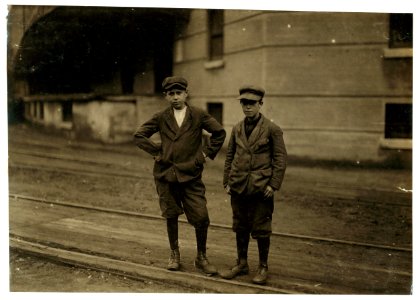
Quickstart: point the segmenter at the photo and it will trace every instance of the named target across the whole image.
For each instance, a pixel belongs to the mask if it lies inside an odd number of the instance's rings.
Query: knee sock
[[[250,238],[250,233],[246,232],[237,232],[236,235],[237,252],[238,258],[239,261],[243,260],[247,260],[248,247]]]
[[[202,227],[195,227],[196,238],[197,246],[197,252],[200,253],[205,254],[206,252],[206,244],[207,238],[208,226],[204,226]]]
[[[178,218],[176,217],[174,218],[168,218],[167,221],[167,232],[171,250],[174,250],[178,248]]]
[[[266,237],[264,238],[258,238],[257,241],[259,253],[259,258],[260,264],[267,265],[268,263],[268,258],[270,243],[270,237]]]

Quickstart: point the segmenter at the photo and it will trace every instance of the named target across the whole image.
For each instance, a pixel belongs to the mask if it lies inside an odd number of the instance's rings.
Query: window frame
[[[207,61],[205,64],[205,69],[211,69],[223,67],[224,65],[223,59],[224,55],[224,10],[220,9],[208,9],[207,12]],[[219,42],[218,50],[214,52],[215,39]]]
[[[389,16],[389,38],[388,47],[384,49],[383,54],[384,58],[413,58],[413,13],[408,14],[392,13]],[[411,31],[409,33],[411,36],[411,41],[407,42],[401,42],[395,41],[395,38],[398,33],[398,29],[395,27],[395,23],[400,16],[401,20],[404,16],[411,16]],[[405,20],[409,25],[410,20]]]
[[[380,147],[384,149],[389,149],[408,150],[412,150],[412,138],[387,138],[385,137],[386,125],[386,108],[387,104],[408,104],[412,105],[412,102],[408,101],[395,101],[391,102],[386,102],[384,103],[383,112],[384,128],[383,135],[380,140]],[[412,134],[413,132],[413,125],[412,127]],[[412,118],[413,120],[413,115]]]

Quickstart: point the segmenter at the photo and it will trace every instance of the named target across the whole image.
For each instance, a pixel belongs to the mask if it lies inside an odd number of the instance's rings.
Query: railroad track
[[[49,258],[82,267],[96,269],[133,278],[151,278],[167,282],[169,276],[175,276],[174,283],[181,285],[191,283],[202,291],[237,293],[306,293],[345,294],[370,292],[403,294],[408,292],[412,278],[412,247],[406,244],[402,247],[388,245],[352,241],[278,232],[273,233],[272,269],[273,273],[271,286],[259,287],[249,284],[250,278],[241,278],[236,281],[225,281],[219,278],[207,278],[196,273],[192,264],[187,264],[185,272],[169,273],[165,270],[165,262],[160,259],[167,256],[165,234],[160,233],[161,244],[150,249],[161,252],[154,255],[154,266],[145,264],[142,257],[133,253],[144,246],[151,247],[148,230],[155,236],[161,225],[161,216],[80,204],[74,199],[60,200],[39,198],[26,195],[11,193],[9,203],[14,208],[11,220],[12,228],[9,238],[11,247],[34,253],[40,253]],[[118,148],[106,149],[90,146],[66,145],[65,141],[57,146],[37,141],[35,145],[24,141],[9,143],[9,170],[15,170],[46,171],[38,174],[48,178],[60,173],[97,178],[98,182],[107,177],[140,180],[147,184],[154,182],[150,172],[146,172],[143,163],[137,160],[148,158],[140,154],[136,159],[136,152],[118,152]],[[343,202],[346,208],[366,205],[383,210],[411,211],[411,190],[396,190],[396,186],[363,186],[356,183],[329,182],[326,176],[323,182],[306,177],[300,178],[300,169],[288,178],[306,186],[305,193],[319,192],[315,200]],[[229,225],[212,223],[210,228],[214,238],[211,247],[216,265],[222,265],[228,262],[229,256],[225,253],[234,253],[231,243],[231,229]],[[119,241],[131,247],[127,255],[111,236],[117,233],[124,233],[127,239]],[[188,258],[195,251],[191,237],[184,238],[185,246],[191,247]],[[96,242],[101,246],[105,235],[111,237],[109,247],[96,247]],[[92,236],[92,248],[83,244],[83,236]],[[73,245],[68,240],[77,228],[81,230],[80,236],[73,237]],[[105,221],[94,223],[100,218],[118,220],[118,223],[109,224]],[[205,183],[216,191],[213,186],[220,185],[214,180]],[[287,192],[292,194],[298,192],[296,183]],[[142,224],[141,231],[129,223]],[[145,229],[145,224],[154,224],[152,229]],[[59,232],[65,232],[60,236],[50,235]],[[251,263],[256,253],[251,251]],[[144,242],[136,236],[147,237]],[[95,157],[90,150],[100,154]],[[216,162],[215,167],[220,171],[220,166]],[[15,173],[19,176],[28,174]],[[187,222],[180,218],[181,223]],[[51,217],[44,218],[51,213]],[[384,195],[385,199],[378,196]]]
[[[109,161],[89,159],[90,158],[75,158],[74,155],[50,153],[45,153],[45,152],[30,150],[32,151],[22,150],[9,150],[9,153],[14,154],[19,154],[29,156],[51,159],[56,160],[62,160],[69,161],[82,164],[97,165],[106,165],[108,166],[113,165],[117,166],[118,164],[113,163],[109,163]],[[346,188],[354,190],[363,191],[371,191],[373,190],[379,192],[388,192],[403,195],[409,194],[413,191],[402,188],[397,189],[393,188],[376,188],[366,187],[351,185],[346,185]],[[342,186],[335,185],[330,182],[322,182],[318,181],[317,183],[320,187],[331,188],[341,188]],[[302,184],[309,184],[313,183],[312,181],[302,180]]]
[[[250,283],[249,275],[230,281],[217,277],[208,277],[196,271],[188,258],[193,258],[195,248],[193,238],[188,235],[182,236],[183,269],[178,273],[165,270],[166,242],[162,217],[155,215],[97,207],[15,194],[10,194],[11,217],[12,225],[9,237],[10,248],[22,251],[63,263],[85,268],[93,269],[140,280],[148,279],[175,284],[195,289],[199,292],[221,293],[320,294],[348,294],[361,292],[368,286],[382,293],[388,290],[387,286],[396,293],[405,293],[412,277],[411,265],[412,253],[411,249],[310,236],[298,235],[277,232],[273,232],[273,252],[271,258],[271,277],[268,286],[256,286]],[[213,224],[209,226],[213,237],[210,245],[212,261],[219,266],[226,264],[234,250],[231,238],[231,227],[223,224]],[[255,266],[257,256],[252,246],[250,252],[250,267]],[[149,259],[143,250],[149,248],[154,255]],[[190,226],[181,223],[184,233]],[[152,265],[146,262],[152,258]],[[377,279],[382,283],[378,288]],[[139,228],[131,224],[141,224]]]
[[[127,211],[87,205],[72,203],[74,202],[62,201],[54,201],[42,198],[33,197],[24,195],[14,194],[13,193],[8,195],[11,200],[23,200],[42,203],[52,205],[58,205],[83,209],[121,215],[132,216],[140,218],[153,219],[163,219],[163,217],[156,215]],[[412,248],[399,247],[368,243],[364,243],[353,241],[320,237],[316,236],[293,234],[273,231],[272,235],[277,236],[305,240],[322,243],[331,243],[361,247],[407,252],[412,252]],[[212,223],[209,227],[231,230],[231,226],[223,224]],[[181,222],[188,223],[184,219],[179,221]]]
[[[51,242],[48,238],[44,239],[35,238],[27,234],[22,234],[21,230],[16,232],[13,228],[9,234],[9,247],[15,250],[69,265],[104,272],[137,280],[150,279],[156,281],[165,282],[172,285],[180,285],[199,293],[207,293],[268,294],[298,294],[293,289],[281,288],[269,285],[263,286],[252,284],[247,282],[232,280],[226,280],[216,276],[210,277],[200,273],[183,270],[176,272],[169,271],[161,267],[157,267],[139,262],[126,257],[122,258],[117,255],[111,255],[105,252],[86,250],[77,243],[72,246],[66,245],[62,243]],[[161,217],[152,215],[138,214],[130,212],[114,210],[62,202],[60,203],[37,198],[11,194],[9,196],[11,200],[28,201],[57,206],[65,206],[73,208],[81,209],[85,211],[93,211],[111,214],[115,214],[153,220],[162,219]]]
[[[106,272],[114,275],[121,276],[135,280],[151,279],[155,281],[166,282],[173,285],[180,285],[200,293],[204,292],[219,293],[258,294],[300,294],[292,290],[278,288],[270,286],[260,286],[244,282],[226,280],[216,277],[210,277],[198,274],[186,272],[174,272],[159,268],[140,264],[128,261],[123,261],[117,258],[112,258],[104,256],[100,253],[84,253],[77,251],[64,249],[40,243],[27,240],[18,236],[12,236],[10,239],[10,246],[22,252],[26,252],[31,254],[74,266],[102,272]]]
[[[22,155],[32,157],[42,158],[59,161],[66,161],[77,164],[74,168],[53,166],[37,163],[36,165],[19,163],[13,162],[9,163],[9,167],[15,168],[38,169],[54,172],[59,171],[64,173],[93,175],[97,177],[122,177],[134,179],[150,179],[151,175],[121,165],[101,160],[94,160],[87,158],[75,158],[74,155],[58,154],[53,154],[36,151],[9,150],[10,154]],[[379,188],[373,189],[365,187],[348,185],[335,185],[328,182],[319,182],[319,180],[313,188],[319,190],[330,191],[331,196],[324,196],[322,200],[329,201],[332,199],[340,201],[361,204],[370,204],[403,207],[411,207],[411,191],[402,189],[399,190]],[[364,198],[367,196],[359,196],[358,194],[364,195],[371,193],[382,193],[388,195],[387,198],[392,197],[392,201],[388,200],[374,201]],[[313,182],[300,180],[301,183],[308,186],[313,185]],[[215,182],[205,182],[209,186],[216,186]],[[348,190],[354,191],[350,194],[344,193]],[[94,168],[102,168],[100,171]],[[106,167],[106,172],[102,171]]]

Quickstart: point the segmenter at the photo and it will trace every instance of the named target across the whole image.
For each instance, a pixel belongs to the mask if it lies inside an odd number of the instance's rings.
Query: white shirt
[[[179,110],[173,109],[175,118],[179,127],[181,127],[182,124],[185,117],[187,107],[185,106],[183,109]]]

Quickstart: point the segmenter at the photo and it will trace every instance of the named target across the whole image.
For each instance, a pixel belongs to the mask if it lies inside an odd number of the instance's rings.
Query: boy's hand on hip
[[[272,187],[268,185],[267,185],[264,192],[264,198],[266,199],[272,197],[274,195],[274,191]]]
[[[225,190],[227,194],[231,194],[230,190],[230,186],[228,185],[226,185]]]
[[[157,162],[161,161],[161,157],[162,156],[158,155],[153,157],[156,162],[157,160]]]

